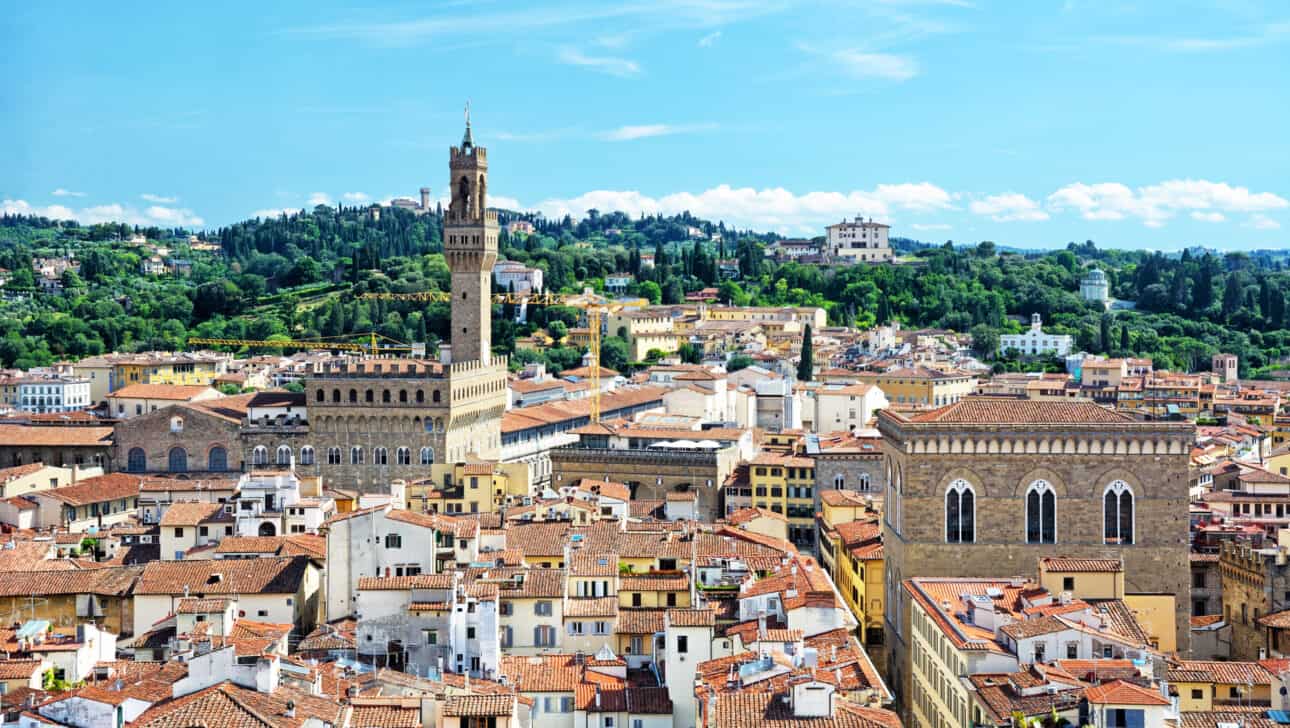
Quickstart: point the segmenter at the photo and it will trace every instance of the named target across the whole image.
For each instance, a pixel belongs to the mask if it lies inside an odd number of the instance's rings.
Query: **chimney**
[[[758,639],[765,639],[767,635],[766,616],[765,610],[760,610],[758,616]]]
[[[598,710],[601,706],[601,689],[598,683],[595,687],[595,704]]]

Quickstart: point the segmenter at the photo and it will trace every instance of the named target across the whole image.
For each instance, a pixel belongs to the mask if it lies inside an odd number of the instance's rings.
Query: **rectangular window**
[[[1063,577],[1063,585],[1062,589],[1065,591],[1074,591],[1075,587],[1075,577]]]
[[[184,528],[174,528],[174,536],[177,538],[182,538],[184,535]]]
[[[677,654],[684,654],[688,653],[688,636],[682,635],[677,636]]]

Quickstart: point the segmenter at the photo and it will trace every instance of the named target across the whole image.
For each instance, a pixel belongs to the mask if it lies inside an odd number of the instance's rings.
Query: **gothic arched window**
[[[401,466],[410,465],[411,460],[410,449],[406,447],[399,447],[396,451],[396,464]]]
[[[1043,480],[1037,480],[1030,485],[1026,494],[1026,543],[1055,544],[1055,492],[1051,484]]]
[[[428,447],[423,447],[420,451],[420,465],[432,465],[434,462],[434,457],[432,448]]]
[[[1115,480],[1105,488],[1103,505],[1104,515],[1104,542],[1110,544],[1134,544],[1135,510],[1134,495],[1130,486],[1122,480]]]
[[[263,466],[268,464],[268,452],[266,447],[262,446],[256,446],[252,452],[252,466]]]
[[[310,446],[303,446],[300,451],[300,464],[305,465],[314,465],[315,455],[314,448]]]
[[[945,505],[946,543],[973,543],[975,539],[975,494],[972,485],[965,480],[959,479],[950,483],[946,490]]]
[[[276,464],[279,466],[287,466],[291,464],[292,451],[290,447],[282,444],[276,451]]]

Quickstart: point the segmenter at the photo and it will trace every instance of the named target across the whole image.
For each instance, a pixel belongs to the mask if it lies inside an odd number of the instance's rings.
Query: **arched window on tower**
[[[411,460],[410,449],[406,447],[399,447],[396,451],[396,464],[402,466],[410,465]]]
[[[1120,544],[1125,545],[1134,543],[1135,515],[1134,495],[1130,486],[1122,480],[1115,480],[1105,488],[1103,505],[1104,515],[1104,541],[1108,544]]]
[[[313,447],[306,445],[301,448],[300,451],[299,461],[301,465],[313,465],[315,460],[315,453]]]
[[[432,448],[428,447],[423,447],[420,451],[420,465],[432,465],[434,462],[434,456]]]
[[[256,446],[252,452],[252,466],[263,466],[268,464],[268,452],[266,447],[262,446]]]
[[[1043,480],[1037,480],[1028,487],[1026,495],[1026,542],[1034,544],[1055,544],[1055,492],[1051,484]]]
[[[281,466],[287,466],[291,464],[292,451],[290,447],[282,444],[276,451],[276,465]]]
[[[945,505],[946,543],[973,543],[975,539],[975,494],[972,485],[965,480],[959,479],[950,483],[946,490]]]

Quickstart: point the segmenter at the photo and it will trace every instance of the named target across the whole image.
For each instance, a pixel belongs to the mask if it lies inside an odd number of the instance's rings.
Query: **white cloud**
[[[641,214],[672,214],[688,211],[697,216],[752,228],[802,232],[817,231],[823,225],[836,222],[844,217],[860,215],[886,219],[895,211],[921,212],[951,209],[952,195],[937,186],[924,182],[880,185],[871,190],[857,190],[849,192],[811,192],[799,195],[782,188],[734,188],[724,184],[698,193],[681,192],[655,197],[633,190],[596,190],[573,198],[544,200],[531,208],[553,218],[568,214],[579,218],[592,208],[604,211],[621,211],[634,216]]]
[[[1281,225],[1278,221],[1264,214],[1254,214],[1245,222],[1241,226],[1257,230],[1275,230],[1280,229]]]
[[[1210,212],[1194,211],[1189,215],[1192,219],[1203,222],[1214,223],[1224,222],[1227,218],[1223,213],[1217,212]]]
[[[1028,221],[1041,221],[1049,219],[1049,214],[1043,211],[1038,203],[1022,194],[1016,193],[1005,193],[997,195],[988,196],[980,200],[975,200],[970,203],[969,208],[972,213],[988,217],[997,222]]]
[[[641,69],[638,63],[629,59],[611,56],[590,56],[575,48],[566,46],[561,48],[557,56],[558,61],[565,64],[587,68],[599,72],[623,78],[640,75]]]
[[[331,199],[327,193],[321,192],[313,192],[308,199],[308,205],[312,207],[319,205],[331,205]]]
[[[1055,210],[1075,209],[1087,220],[1122,220],[1129,217],[1140,218],[1148,227],[1159,227],[1181,211],[1218,212],[1257,212],[1290,207],[1290,201],[1270,192],[1255,193],[1244,187],[1234,187],[1226,183],[1187,179],[1166,181],[1158,184],[1133,189],[1121,183],[1111,182],[1091,184],[1075,183],[1059,189],[1048,197],[1048,205]]]
[[[361,192],[344,192],[342,197],[345,201],[359,203],[365,202],[371,199],[368,194]]]
[[[169,197],[148,193],[140,194],[140,198],[146,201],[158,204],[172,204],[177,202],[178,197]]]
[[[697,42],[698,47],[705,48],[711,47],[721,37],[722,32],[719,30],[708,34],[699,39],[698,44]]]
[[[916,61],[910,57],[884,53],[873,53],[855,49],[846,49],[832,53],[832,58],[839,68],[844,74],[857,79],[880,79],[898,81],[906,81],[918,75],[919,69]]]
[[[98,205],[76,210],[60,205],[34,206],[23,200],[7,200],[0,201],[0,211],[10,214],[37,215],[55,219],[70,219],[86,224],[113,222],[142,226],[179,227],[193,228],[203,226],[205,221],[191,210],[154,205],[142,210],[118,203]]]
[[[57,197],[85,197],[87,193],[72,191],[61,187],[54,190],[51,194]]]
[[[626,125],[599,134],[600,138],[609,141],[628,141],[646,138],[698,132],[716,129],[717,125],[713,123],[704,123],[700,124],[684,124],[680,125],[668,124]]]
[[[915,223],[911,225],[912,229],[920,231],[940,231],[952,229],[951,225],[943,223]]]

